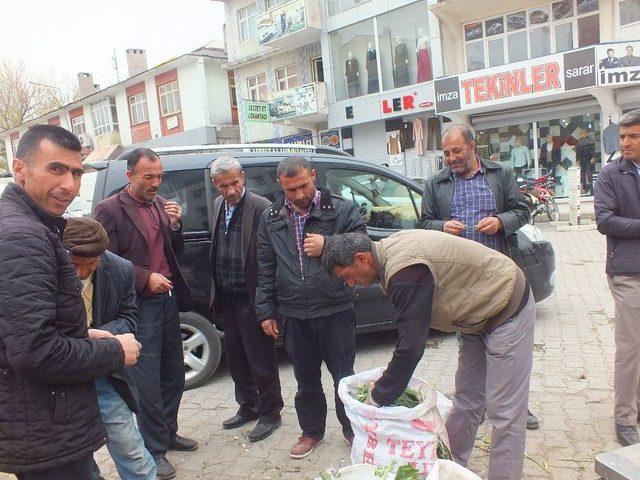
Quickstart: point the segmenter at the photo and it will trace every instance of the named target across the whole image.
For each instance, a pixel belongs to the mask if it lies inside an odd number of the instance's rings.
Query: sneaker
[[[624,446],[634,445],[640,443],[640,439],[637,430],[635,426],[628,426],[616,424],[615,426],[617,441]]]
[[[293,446],[290,452],[290,457],[296,459],[300,459],[304,458],[310,454],[314,449],[323,439],[315,439],[311,437],[307,436],[303,434],[303,435],[298,438],[298,442]]]

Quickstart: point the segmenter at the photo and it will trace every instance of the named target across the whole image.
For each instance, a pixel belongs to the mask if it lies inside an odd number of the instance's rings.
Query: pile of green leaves
[[[422,398],[419,392],[410,388],[406,388],[405,391],[389,406],[401,406],[409,408],[413,408],[422,402]],[[364,404],[370,393],[368,385],[359,385],[357,392],[352,396]]]
[[[422,480],[418,470],[416,470],[411,464],[406,464],[399,467],[393,480]],[[392,462],[391,464],[384,466],[378,467],[375,472],[375,476],[382,479],[386,479],[388,475],[393,469],[395,462]]]
[[[440,459],[449,460],[453,460],[452,455],[449,449],[444,442],[445,441],[439,440],[439,442],[437,448],[437,458]]]

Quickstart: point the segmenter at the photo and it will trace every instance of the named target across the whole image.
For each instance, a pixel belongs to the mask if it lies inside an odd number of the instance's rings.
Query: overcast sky
[[[149,68],[169,59],[187,53],[214,40],[223,41],[224,4],[208,0],[109,0],[105,1],[85,0],[0,0],[0,58],[21,59],[29,66],[30,70],[42,75],[44,79],[50,78],[61,86],[70,81],[75,82],[77,72],[90,72],[102,88],[118,82],[111,58],[115,49],[121,81],[127,77],[127,69],[124,51],[128,48],[141,48],[146,50]]]

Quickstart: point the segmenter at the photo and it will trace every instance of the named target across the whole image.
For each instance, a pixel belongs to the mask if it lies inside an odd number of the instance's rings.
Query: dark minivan
[[[178,203],[182,206],[185,249],[180,259],[182,268],[193,294],[193,311],[181,313],[186,383],[188,389],[199,386],[208,380],[218,367],[221,356],[221,334],[212,323],[209,308],[209,296],[211,277],[208,260],[210,244],[210,219],[213,200],[217,195],[209,176],[209,165],[221,154],[234,155],[242,165],[246,176],[246,187],[253,192],[274,201],[283,195],[276,178],[276,167],[279,161],[292,154],[304,155],[312,161],[317,173],[317,184],[329,187],[333,193],[355,202],[366,220],[368,233],[374,241],[383,238],[399,230],[417,228],[423,189],[421,185],[384,167],[357,160],[341,151],[329,147],[297,145],[248,144],[203,146],[156,149],[163,162],[164,175],[159,194]],[[526,226],[518,232],[519,244],[527,276],[537,302],[546,298],[553,292],[555,264],[554,252],[550,243],[542,239],[540,232],[535,227]],[[355,301],[358,331],[370,331],[394,328],[392,307],[389,299],[383,296],[378,285],[366,288],[358,288]],[[126,151],[119,159],[90,164],[97,172],[93,201],[93,206],[126,186]]]

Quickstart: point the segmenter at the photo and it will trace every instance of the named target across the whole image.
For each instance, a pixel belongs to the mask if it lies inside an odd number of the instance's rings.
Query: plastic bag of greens
[[[354,433],[354,439],[351,451],[351,463],[368,463],[376,465],[387,465],[394,462],[398,465],[409,463],[417,469],[422,477],[429,473],[440,452],[443,457],[449,456],[449,444],[444,421],[438,409],[440,403],[446,408],[448,400],[443,396],[439,398],[435,390],[419,377],[415,376],[411,378],[408,387],[419,394],[422,401],[412,408],[401,406],[377,407],[363,403],[356,398],[361,386],[369,384],[382,376],[383,368],[379,368],[344,378],[340,381],[338,393],[345,407],[345,411],[351,422]]]

